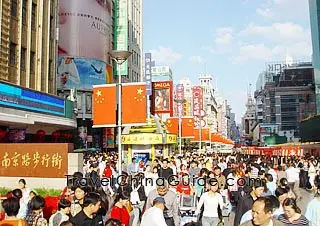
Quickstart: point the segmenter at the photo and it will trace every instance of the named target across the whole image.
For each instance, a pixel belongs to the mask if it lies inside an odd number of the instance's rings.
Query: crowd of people
[[[84,158],[83,173],[77,172],[67,178],[67,184],[60,196],[54,200],[56,204],[54,210],[48,208],[52,201],[38,195],[27,187],[24,179],[20,180],[17,189],[12,190],[2,202],[2,212],[4,212],[0,225],[39,226],[45,225],[56,226],[96,226],[100,225],[113,226],[162,226],[199,225],[208,226],[225,225],[243,226],[251,225],[272,226],[283,225],[287,226],[302,225],[320,226],[320,160],[309,156],[303,157],[290,157],[280,160],[270,157],[261,156],[255,157],[237,154],[225,156],[216,154],[201,154],[194,152],[187,152],[182,156],[177,155],[151,160],[138,160],[134,156],[129,164],[125,164],[120,173],[117,167],[117,156],[113,153],[97,152],[85,154]],[[300,193],[301,187],[315,194],[315,198],[309,203],[304,216],[299,207],[299,203],[303,198]],[[184,198],[191,198],[193,210],[187,213],[191,222],[187,222],[181,211]],[[234,222],[225,222],[224,217],[229,216],[231,211],[235,213]]]

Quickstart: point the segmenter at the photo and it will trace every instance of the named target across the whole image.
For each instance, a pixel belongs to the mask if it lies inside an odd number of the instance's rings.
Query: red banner
[[[199,86],[195,86],[192,88],[193,100],[193,116],[200,116],[201,111],[203,108],[203,97],[202,88]]]
[[[177,100],[177,101],[174,105],[174,115],[178,117],[179,115],[180,113],[182,117],[184,114],[185,116],[184,107],[184,102],[183,104],[184,96],[184,88],[183,84],[177,84],[175,88],[175,100]]]
[[[303,149],[298,146],[292,146],[294,147],[286,146],[282,146],[284,147],[278,146],[280,147],[248,147],[246,154],[253,155],[257,155],[276,156],[302,156],[303,154]]]

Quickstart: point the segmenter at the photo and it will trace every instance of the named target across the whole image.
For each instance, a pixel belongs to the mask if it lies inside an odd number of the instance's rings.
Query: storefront
[[[0,143],[39,143],[62,142],[66,143],[72,140],[72,133],[66,132],[77,127],[73,111],[74,107],[73,102],[51,95],[13,85],[8,83],[0,82]]]
[[[124,154],[125,162],[131,163],[131,158],[135,156],[137,160],[144,159],[142,160],[148,159],[153,161],[157,157],[162,157],[166,158],[174,151],[174,147],[177,141],[177,136],[174,134],[168,134],[146,133],[138,133],[134,134],[122,135],[122,143],[124,146]]]

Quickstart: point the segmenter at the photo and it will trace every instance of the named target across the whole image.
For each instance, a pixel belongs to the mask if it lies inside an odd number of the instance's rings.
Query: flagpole
[[[118,154],[118,171],[121,176],[122,172],[122,144],[121,140],[122,132],[122,92],[121,94],[122,88],[122,79],[120,69],[121,64],[122,64],[129,58],[132,53],[128,51],[122,50],[115,50],[110,52],[110,55],[112,59],[116,62],[117,68],[118,81],[117,88],[118,93],[117,98],[117,104],[118,102],[117,109],[117,113],[118,119],[117,128],[118,136],[117,134]]]

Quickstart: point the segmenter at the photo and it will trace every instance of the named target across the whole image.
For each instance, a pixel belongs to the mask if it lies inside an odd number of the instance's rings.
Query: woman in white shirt
[[[26,186],[26,182],[25,179],[20,179],[18,183],[19,185],[19,187],[22,192],[22,196],[24,203],[28,203],[30,200],[29,193],[30,195],[30,189]]]
[[[144,175],[144,183],[145,181],[144,187],[146,196],[148,196],[149,192],[155,189],[156,189],[156,181],[158,178],[157,168],[155,166],[153,170],[151,167],[151,165],[147,165],[146,168]]]
[[[218,183],[212,181],[209,191],[202,194],[199,201],[196,212],[197,215],[200,214],[202,205],[204,205],[201,222],[202,220],[202,226],[216,226],[219,222],[219,218],[218,209],[220,206],[221,210],[225,207],[223,200],[223,198],[221,194],[217,192],[218,190]]]

